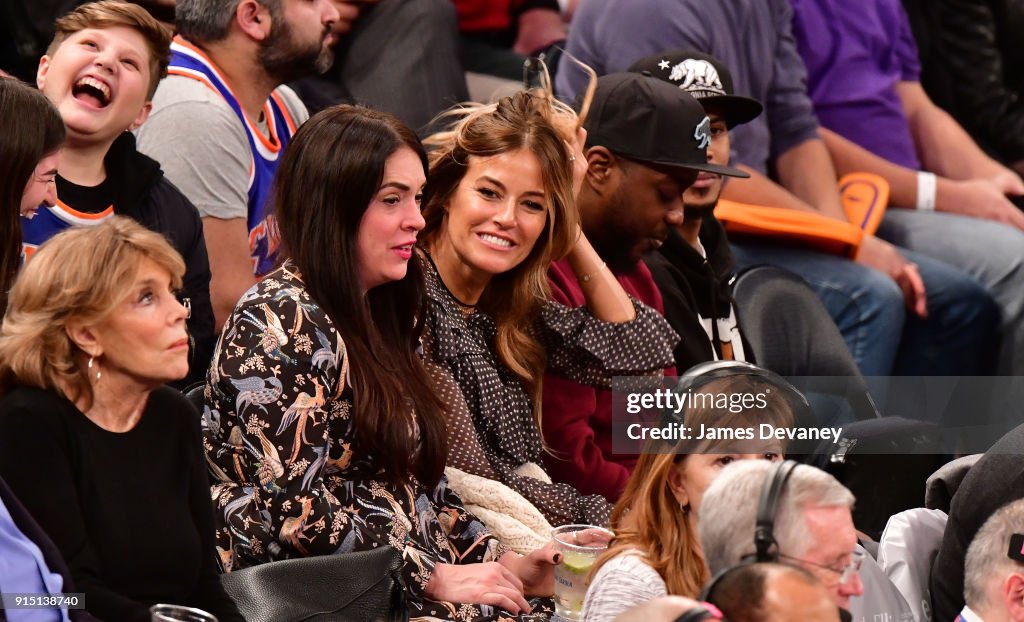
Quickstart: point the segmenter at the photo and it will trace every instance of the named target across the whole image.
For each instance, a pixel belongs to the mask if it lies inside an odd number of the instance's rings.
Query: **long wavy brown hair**
[[[721,444],[728,441],[684,441],[674,446],[663,441],[653,441],[642,454],[611,516],[611,528],[616,534],[608,549],[593,566],[591,577],[607,561],[626,551],[639,551],[664,580],[669,594],[696,597],[710,577],[700,546],[695,513],[681,508],[669,485],[669,476],[681,463],[684,470],[690,453],[724,453]],[[735,412],[714,408],[692,408],[685,412],[685,425],[698,430],[702,424],[718,428],[744,428],[764,422],[779,426],[792,426],[794,418],[793,410],[786,398],[768,400],[766,407]],[[776,385],[759,378],[740,375],[716,380],[702,386],[701,391],[717,393],[779,393]]]
[[[531,330],[544,302],[551,296],[546,273],[550,265],[568,254],[576,241],[579,219],[572,188],[572,167],[567,141],[571,141],[579,122],[573,110],[556,100],[545,90],[535,89],[505,97],[495,104],[466,106],[447,114],[455,122],[450,130],[435,134],[423,141],[431,150],[426,202],[423,213],[427,225],[420,236],[429,248],[443,233],[446,223],[446,209],[467,170],[472,157],[485,158],[526,148],[538,158],[542,170],[544,190],[549,199],[546,225],[527,257],[512,270],[494,276],[479,299],[478,308],[493,317],[498,327],[495,346],[499,360],[521,379],[533,399],[535,416],[539,424],[541,381],[546,365],[546,353]]]

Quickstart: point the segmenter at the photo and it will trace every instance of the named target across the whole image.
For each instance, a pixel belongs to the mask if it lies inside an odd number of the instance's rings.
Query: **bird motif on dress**
[[[314,367],[319,368],[324,367],[324,373],[329,374],[334,366],[336,354],[333,346],[323,332],[318,329],[314,329],[318,341],[321,347],[314,351],[311,358],[311,362]]]
[[[291,330],[289,332],[293,337],[298,334],[301,329],[304,319],[309,319],[317,312],[318,308],[316,305],[303,301],[299,290],[295,288],[286,288],[278,290],[271,299],[276,302],[287,299],[293,302],[298,308]]]
[[[289,544],[303,555],[308,557],[309,553],[302,544],[300,540],[312,541],[310,537],[305,536],[306,522],[312,510],[312,498],[304,496],[298,500],[301,504],[302,510],[299,516],[286,518],[283,522],[279,534],[279,539]]]
[[[303,443],[308,443],[305,437],[305,428],[308,420],[312,420],[313,425],[317,425],[316,416],[317,410],[322,409],[326,402],[323,387],[315,376],[312,380],[315,387],[315,395],[311,396],[305,392],[300,392],[293,403],[284,413],[276,434],[280,435],[295,421],[296,425],[295,438],[293,445],[293,451],[288,461],[289,465],[296,459]]]
[[[273,403],[281,397],[283,390],[282,382],[275,376],[265,378],[251,376],[238,379],[231,378],[230,382],[238,392],[236,396],[236,411],[241,415],[247,406],[254,404],[266,413],[265,405]]]
[[[283,329],[280,320],[267,303],[258,305],[258,308],[263,311],[264,319],[260,319],[249,309],[244,310],[242,321],[246,321],[261,330],[261,340],[260,344],[265,354],[275,360],[290,364],[295,362],[293,358],[288,356],[282,351],[282,347],[288,344],[288,335]]]

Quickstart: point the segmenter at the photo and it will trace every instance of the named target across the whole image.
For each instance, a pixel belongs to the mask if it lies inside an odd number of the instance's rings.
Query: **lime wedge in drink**
[[[574,574],[581,575],[589,573],[596,559],[592,556],[574,552],[565,552],[563,562],[565,569]]]

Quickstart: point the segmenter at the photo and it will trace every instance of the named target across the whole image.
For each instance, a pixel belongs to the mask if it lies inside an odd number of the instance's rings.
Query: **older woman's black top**
[[[67,399],[52,391],[20,386],[0,397],[0,474],[61,551],[90,612],[101,620],[150,621],[149,605],[162,602],[198,607],[216,615],[221,622],[244,620],[221,587],[217,570],[208,476],[202,449],[199,416],[183,395],[166,387],[154,391],[138,424],[126,433],[112,433],[95,425]]]

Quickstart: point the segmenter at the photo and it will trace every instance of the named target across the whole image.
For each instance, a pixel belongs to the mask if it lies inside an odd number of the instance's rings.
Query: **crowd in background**
[[[222,575],[292,560],[394,550],[404,611],[412,620],[548,620],[554,615],[554,572],[566,557],[550,538],[554,527],[576,524],[610,528],[580,531],[576,544],[608,547],[589,572],[583,620],[891,620],[1024,621],[1024,432],[1018,413],[1002,413],[1001,439],[980,457],[953,461],[928,478],[928,491],[948,484],[944,501],[925,497],[927,474],[897,466],[913,498],[855,471],[865,465],[910,465],[870,455],[846,469],[791,440],[652,440],[623,451],[617,377],[686,392],[771,396],[758,408],[683,407],[662,423],[694,427],[806,429],[824,424],[819,403],[781,376],[848,375],[860,392],[852,410],[878,420],[847,425],[846,452],[864,435],[928,434],[938,416],[921,407],[916,428],[890,418],[886,392],[870,376],[1024,376],[1024,146],[1016,42],[1024,6],[1011,1],[673,0],[11,0],[0,2],[0,309],[0,593],[85,593],[85,609],[0,609],[0,620],[148,620],[157,602],[196,607],[224,620],[244,620],[250,605],[224,584]],[[889,522],[868,522],[857,498]]]

